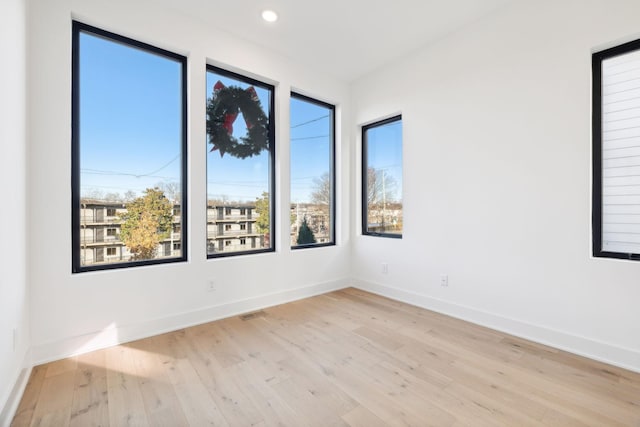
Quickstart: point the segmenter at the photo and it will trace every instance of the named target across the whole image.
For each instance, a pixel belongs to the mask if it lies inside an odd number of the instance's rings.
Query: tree
[[[386,202],[394,202],[396,195],[396,181],[393,176],[387,174],[384,170],[371,167],[367,168],[367,202],[369,206],[374,205],[380,205]]]
[[[316,243],[316,239],[314,234],[307,222],[307,218],[305,215],[300,226],[297,239],[297,244],[299,245]]]
[[[136,197],[136,193],[135,192],[131,190],[127,190],[124,195],[123,198],[124,201],[128,203],[133,201]]]
[[[120,194],[116,192],[110,192],[105,194],[104,199],[105,201],[114,202],[118,201],[122,201],[122,198]]]
[[[173,181],[171,182],[160,182],[155,185],[155,187],[163,191],[165,195],[172,203],[176,204],[180,204],[181,194],[181,190],[180,186],[178,182]]]
[[[331,202],[331,182],[329,173],[327,171],[319,177],[314,178],[314,189],[311,195],[311,199],[312,203],[320,205],[324,205],[329,206]]]
[[[259,215],[255,222],[257,231],[267,237],[269,236],[270,230],[270,207],[269,192],[263,192],[261,197],[256,199],[256,213]],[[269,245],[269,238],[266,238],[264,243],[265,247]]]
[[[104,198],[104,193],[101,189],[91,188],[83,192],[82,197],[82,199],[99,200],[103,200]]]
[[[162,190],[156,188],[152,189],[148,188],[144,191],[144,195],[135,199],[126,205],[128,211],[119,215],[122,221],[120,238],[133,255],[133,260],[142,260],[151,259],[155,257],[158,244],[164,239],[168,237],[171,231],[173,219],[172,214],[172,204],[165,196]]]
[[[317,215],[312,216],[317,227],[318,222],[321,224],[329,223],[331,221],[330,212],[331,203],[333,198],[331,176],[329,172],[325,172],[319,177],[314,178],[314,189],[311,194],[311,202],[317,207],[315,207],[321,214],[319,220]],[[320,229],[316,228],[316,231],[322,232],[324,227]]]
[[[382,169],[376,169],[370,166],[367,170],[367,221],[370,223],[376,223],[380,231],[387,231],[397,227],[396,220],[390,217],[391,213],[390,208],[397,205],[396,194],[397,183],[394,177],[388,174]]]

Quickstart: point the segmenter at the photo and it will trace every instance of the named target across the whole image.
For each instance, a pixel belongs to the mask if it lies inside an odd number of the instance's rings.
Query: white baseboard
[[[144,338],[252,311],[301,299],[345,288],[352,284],[348,278],[334,281],[316,284],[240,300],[225,303],[188,312],[174,314],[170,316],[127,325],[117,325],[111,329],[99,331],[33,346],[32,351],[34,366],[44,363]]]
[[[353,280],[352,285],[356,288],[460,319],[552,347],[599,361],[640,373],[640,352],[628,349],[559,331],[486,312],[470,307],[460,305],[435,298],[367,281]]]
[[[31,374],[32,368],[30,351],[28,351],[25,355],[23,367],[18,374],[13,387],[7,399],[4,403],[2,407],[0,407],[0,427],[9,427],[16,413],[19,404]]]

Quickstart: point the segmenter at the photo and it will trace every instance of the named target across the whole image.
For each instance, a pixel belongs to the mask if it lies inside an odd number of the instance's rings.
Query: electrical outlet
[[[441,274],[440,277],[440,285],[443,287],[448,287],[449,285],[449,280],[448,275],[444,274]]]
[[[381,268],[382,274],[388,274],[388,263],[384,262],[381,264]]]
[[[206,286],[206,290],[209,292],[212,292],[216,290],[215,282],[213,279],[209,279],[207,282]]]

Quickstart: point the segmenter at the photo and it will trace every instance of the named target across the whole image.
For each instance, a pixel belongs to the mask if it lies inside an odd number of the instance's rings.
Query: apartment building
[[[260,214],[256,210],[255,205],[245,204],[238,204],[230,206],[219,206],[214,203],[209,203],[207,207],[207,253],[211,255],[216,253],[241,251],[266,248],[268,244],[268,239],[265,239],[265,235],[258,232],[256,225],[256,221]]]
[[[132,254],[120,239],[121,215],[126,212],[126,204],[118,201],[82,200],[81,205],[80,235],[81,243],[81,258],[83,265],[88,265],[115,262],[125,262],[131,259]],[[219,205],[215,203],[209,203],[207,207],[207,248],[208,254],[243,251],[267,248],[269,243],[266,235],[258,231],[256,224],[259,215],[254,204]],[[310,204],[293,204],[291,210],[293,219],[290,234],[291,245],[295,245],[300,224],[305,217],[314,234],[318,243],[325,243],[331,241],[331,233],[328,214],[321,206]],[[171,234],[159,244],[156,253],[157,258],[180,256],[181,247],[181,210],[179,205],[173,205],[173,229]]]
[[[80,241],[82,265],[87,265],[117,262],[125,262],[131,259],[132,254],[120,239],[121,215],[127,211],[126,206],[123,202],[117,202],[94,200],[82,200],[80,210]],[[181,249],[181,209],[179,205],[173,205],[173,224],[171,234],[159,243],[156,253],[158,258],[166,257],[179,256]]]

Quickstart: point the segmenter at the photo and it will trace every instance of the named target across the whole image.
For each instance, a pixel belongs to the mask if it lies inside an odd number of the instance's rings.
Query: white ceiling
[[[193,19],[206,21],[207,25],[228,31],[236,36],[266,47],[308,65],[347,81],[351,81],[366,73],[407,54],[476,20],[512,0],[286,0],[155,0],[170,7],[176,8]],[[277,23],[265,23],[260,16],[263,9],[273,9],[280,15]]]

